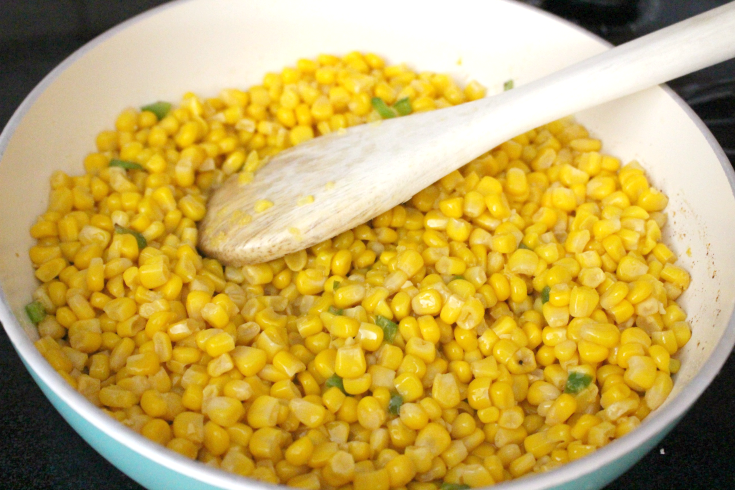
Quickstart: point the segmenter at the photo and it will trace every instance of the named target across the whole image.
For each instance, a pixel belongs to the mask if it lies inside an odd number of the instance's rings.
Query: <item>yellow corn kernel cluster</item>
[[[245,183],[278,151],[319,135],[379,119],[370,99],[380,97],[388,106],[407,98],[414,111],[432,110],[483,97],[486,90],[473,81],[463,91],[447,75],[413,72],[404,65],[388,66],[375,54],[350,53],[342,57],[325,55],[265,76],[262,84],[246,90],[228,89],[205,101],[190,93],[161,120],[152,112],[129,109],[120,114],[113,129],[97,135],[97,151],[85,157],[85,175],[52,174],[49,207],[30,231],[37,243],[29,252],[41,285],[33,296],[47,314],[38,324],[37,348],[62,377],[94,404],[142,435],[192,459],[250,478],[310,489],[350,486],[355,489],[434,488],[436,482],[480,487],[551,469],[584,456],[633,430],[668,397],[680,362],[674,357],[691,336],[685,313],[675,301],[689,285],[690,275],[676,264],[677,257],[661,240],[667,198],[652,186],[641,166],[601,153],[601,143],[571,119],[559,120],[510,140],[418,193],[410,201],[332,239],[271,262],[234,268],[198,254],[196,223],[205,216],[207,195],[229,175],[240,172]],[[130,169],[109,164],[114,159],[138,164]],[[252,213],[269,211],[265,197]]]

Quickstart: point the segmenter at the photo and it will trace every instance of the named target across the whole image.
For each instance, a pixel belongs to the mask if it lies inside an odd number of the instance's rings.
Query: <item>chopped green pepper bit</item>
[[[403,403],[403,397],[399,394],[392,394],[389,402],[388,409],[389,413],[393,415],[398,415],[401,407]]]
[[[119,234],[130,234],[134,236],[137,242],[138,248],[139,250],[143,250],[147,245],[147,241],[145,237],[137,231],[117,225],[115,225],[115,232]]]
[[[464,276],[460,275],[454,275],[452,280],[463,280],[465,279]]]
[[[167,115],[171,108],[171,103],[160,101],[141,107],[141,111],[148,111],[154,113],[159,121],[163,119]]]
[[[379,314],[376,318],[375,323],[383,330],[384,334],[384,339],[389,342],[393,343],[392,342],[398,329],[398,325],[385,317]]]
[[[347,394],[345,390],[342,378],[336,374],[331,375],[325,382],[325,386],[328,388],[335,387],[339,388],[344,394]]]
[[[531,250],[530,249],[530,247],[525,244],[526,243],[521,242],[518,248],[521,249]]]
[[[330,305],[328,309],[328,312],[334,315],[336,315],[340,316],[344,314],[344,310],[342,309],[335,308],[334,306]]]
[[[590,375],[578,372],[572,371],[568,376],[565,387],[564,391],[565,393],[576,394],[580,392],[586,388],[591,383],[592,379]]]
[[[43,304],[38,301],[35,301],[30,303],[25,306],[25,310],[30,320],[35,324],[37,324],[43,320],[46,316],[46,312]]]
[[[397,116],[394,110],[387,106],[387,104],[379,97],[372,97],[371,102],[373,107],[383,119],[393,118]]]
[[[393,107],[399,115],[404,116],[412,113],[412,109],[410,98],[406,97],[397,101],[393,106]]]
[[[505,92],[514,88],[514,83],[513,79],[509,79],[511,80],[506,81],[503,86],[504,90]]]
[[[445,483],[441,483],[440,487],[438,488],[441,490],[469,490],[471,486],[464,484],[457,484]]]
[[[541,297],[543,305],[549,301],[550,290],[550,286],[546,286],[542,289],[541,293]]]
[[[342,284],[338,281],[334,281],[333,284],[333,290],[337,290],[341,285]]]
[[[143,170],[143,168],[140,164],[123,160],[116,159],[112,159],[109,164],[110,167],[120,167],[125,169],[138,170]]]

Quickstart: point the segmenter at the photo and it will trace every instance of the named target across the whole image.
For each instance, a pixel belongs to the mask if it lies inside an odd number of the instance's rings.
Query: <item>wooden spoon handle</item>
[[[642,37],[573,65],[548,76],[493,97],[457,107],[467,110],[475,104],[473,121],[465,121],[466,114],[457,114],[456,124],[463,124],[468,148],[475,156],[487,151],[488,134],[495,140],[505,140],[554,120],[631,94],[728,59],[735,56],[735,1]],[[437,144],[456,146],[456,142],[438,140]],[[507,111],[504,117],[498,117],[500,112]],[[517,121],[522,124],[508,124],[508,121]],[[444,173],[454,169],[448,167]]]

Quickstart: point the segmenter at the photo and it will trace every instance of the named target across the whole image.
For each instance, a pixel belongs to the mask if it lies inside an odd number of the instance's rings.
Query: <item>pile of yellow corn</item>
[[[661,240],[667,197],[651,186],[641,166],[600,153],[601,143],[571,119],[557,121],[508,141],[370,222],[303,251],[267,263],[234,268],[198,254],[196,222],[204,218],[208,193],[235,172],[246,182],[277,152],[312,137],[381,118],[380,113],[434,110],[485,96],[485,89],[474,81],[462,90],[446,75],[413,72],[403,65],[388,66],[375,54],[351,53],[341,58],[326,54],[264,77],[263,83],[248,90],[227,89],[209,100],[186,94],[180,106],[124,110],[115,121],[115,130],[100,132],[81,176],[53,173],[48,209],[30,230],[37,243],[29,252],[41,284],[27,310],[38,326],[37,348],[65,380],[94,404],[145,437],[208,465],[254,478],[304,488],[421,489],[478,487],[542,471],[576,460],[632,430],[667,398],[680,363],[673,356],[691,337],[686,315],[675,301],[689,284],[689,274],[675,264],[677,257]]]

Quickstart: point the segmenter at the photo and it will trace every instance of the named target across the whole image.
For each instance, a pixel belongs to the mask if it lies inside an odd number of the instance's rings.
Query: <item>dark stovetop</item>
[[[0,487],[7,490],[74,489],[141,490],[140,486],[112,466],[92,449],[69,427],[41,393],[14,352],[4,331],[0,331]],[[157,0],[0,0],[0,128],[4,125],[22,100],[49,71],[73,51],[104,30],[144,10],[165,2]],[[718,489],[735,488],[735,475],[732,470],[735,441],[735,356],[731,356],[720,374],[681,422],[657,447],[627,473],[608,486],[606,490],[641,489]],[[574,21],[616,44],[620,43],[726,2],[719,0],[527,0],[525,1]],[[726,150],[731,161],[735,160],[735,63],[728,62],[675,81],[669,84],[693,105]]]

